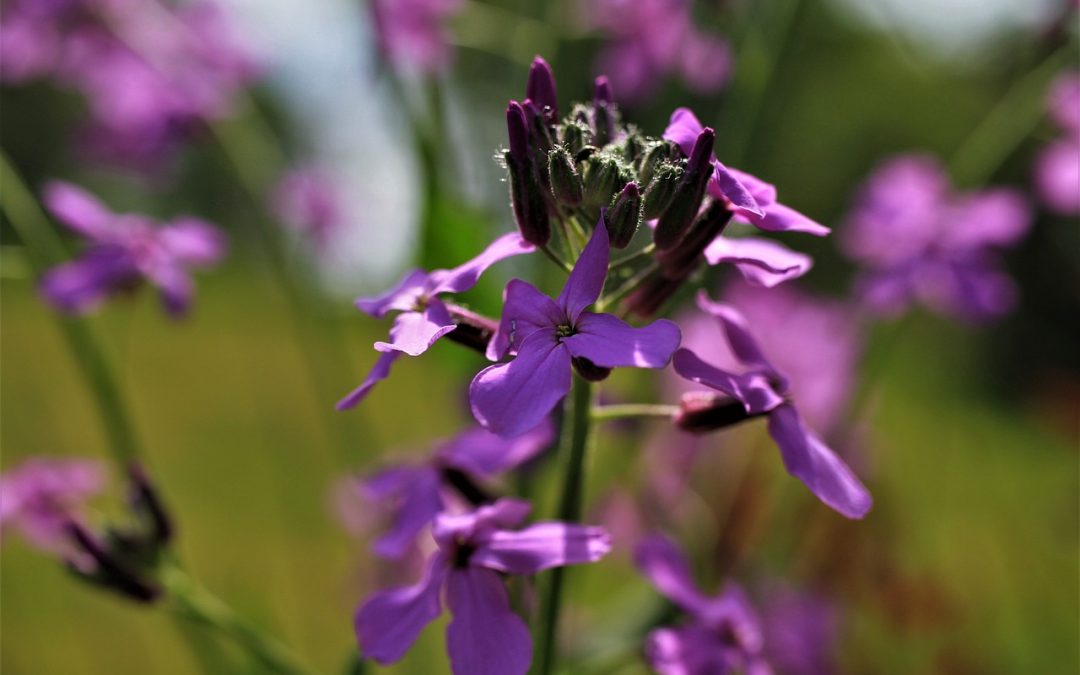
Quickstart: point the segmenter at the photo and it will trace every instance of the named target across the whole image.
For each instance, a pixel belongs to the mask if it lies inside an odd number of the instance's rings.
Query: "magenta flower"
[[[375,0],[371,3],[378,47],[384,57],[399,67],[414,68],[424,73],[436,73],[446,68],[452,60],[453,53],[444,24],[463,7],[463,0]]]
[[[1015,190],[996,188],[954,195],[945,172],[936,159],[921,154],[896,157],[875,170],[858,195],[841,240],[845,254],[866,267],[856,280],[859,296],[870,309],[881,315],[898,315],[918,302],[941,314],[971,320],[984,320],[1007,313],[1016,303],[1016,288],[1002,268],[999,251],[1016,243],[1026,234],[1032,218],[1026,200]]]
[[[106,475],[99,463],[91,460],[32,457],[17,467],[0,475],[0,533],[6,534],[12,525],[35,547],[54,554],[72,554],[72,549],[69,540],[68,525],[77,518],[85,502],[103,490]]]
[[[1045,204],[1056,213],[1071,215],[1080,213],[1080,73],[1068,72],[1058,77],[1051,88],[1048,100],[1049,114],[1065,133],[1063,137],[1051,142],[1037,157],[1035,167],[1035,182],[1038,193]]]
[[[344,223],[344,215],[338,193],[331,176],[322,168],[314,165],[306,165],[291,169],[280,178],[271,197],[271,206],[279,218],[288,226],[308,240],[317,253],[327,252],[333,235]]]
[[[525,675],[532,659],[532,645],[527,625],[511,609],[503,575],[532,575],[554,567],[595,562],[610,552],[610,537],[602,528],[556,522],[539,522],[518,531],[507,529],[521,525],[531,509],[528,503],[512,499],[503,499],[464,515],[439,515],[432,531],[439,550],[431,557],[423,579],[414,586],[379,592],[362,604],[355,617],[356,633],[362,655],[384,665],[400,660],[426,625],[441,615],[443,593],[452,615],[445,638],[454,675]]]
[[[601,218],[557,300],[553,300],[525,281],[516,278],[507,285],[504,295],[504,308],[499,328],[489,346],[489,358],[496,359],[511,353],[516,354],[511,361],[490,366],[476,376],[470,385],[470,399],[474,416],[484,426],[500,436],[512,437],[536,426],[570,390],[572,364],[587,372],[618,367],[664,368],[680,341],[680,329],[671,321],[659,320],[643,328],[633,327],[612,315],[584,311],[599,298],[606,277],[609,260],[609,240],[606,226]]]
[[[145,280],[159,289],[166,310],[173,316],[182,315],[189,308],[193,292],[189,269],[214,265],[224,256],[226,245],[224,235],[215,227],[197,218],[183,216],[161,226],[148,217],[136,214],[114,214],[93,196],[74,185],[54,181],[45,187],[44,203],[57,220],[87,240],[91,244],[80,259],[51,268],[42,278],[40,288],[45,299],[61,311],[80,314],[97,306],[108,296],[133,287]]]
[[[751,368],[737,375],[704,362],[687,348],[675,353],[673,361],[676,372],[684,378],[719,391],[742,404],[747,417],[767,416],[769,432],[778,445],[787,471],[800,480],[824,503],[849,518],[862,518],[871,508],[872,500],[868,492],[847,465],[808,428],[790,399],[791,387],[789,380],[768,361],[750,331],[743,316],[732,307],[713,302],[702,291],[697,298],[699,307],[719,320],[732,351],[741,363]]]
[[[390,513],[392,525],[389,531],[374,542],[374,552],[383,558],[400,559],[406,554],[420,532],[440,513],[447,510],[462,500],[475,506],[490,499],[475,482],[490,479],[521,466],[537,456],[552,444],[554,437],[554,426],[548,419],[536,428],[514,439],[503,439],[479,427],[472,428],[439,445],[429,459],[417,464],[403,464],[384,469],[372,476],[355,482],[355,488],[370,506]]]
[[[759,229],[770,232],[798,232],[819,236],[826,236],[830,230],[792,209],[776,201],[776,187],[751,175],[726,167],[713,156],[714,173],[707,190],[713,198],[726,202],[735,215],[734,222],[748,223]],[[794,252],[771,240],[751,237],[732,238],[720,235],[704,250],[708,264],[733,263],[748,282],[769,287],[804,274],[812,267],[812,259],[808,256]],[[676,143],[687,157],[691,155],[694,144],[704,128],[690,109],[679,108],[672,115],[670,122],[663,135],[665,139]]]
[[[402,354],[417,356],[429,349],[436,341],[456,328],[449,309],[439,296],[445,293],[459,293],[471,289],[485,270],[493,264],[509,257],[532,252],[535,248],[523,240],[518,233],[508,233],[498,238],[476,257],[450,270],[440,269],[429,273],[418,269],[409,272],[397,286],[382,296],[358,299],[355,303],[358,309],[373,317],[382,318],[392,311],[400,311],[390,331],[389,342],[377,342],[374,346],[381,354],[365,381],[336,405],[338,410],[348,409],[358,404],[378,382],[388,377],[393,362]],[[540,417],[532,425],[521,429],[522,433],[540,423]]]
[[[653,535],[641,543],[635,551],[635,563],[641,573],[666,597],[687,615],[687,622],[676,628],[662,628],[652,631],[647,638],[645,650],[648,663],[660,675],[726,675],[740,672],[749,675],[769,675],[773,672],[764,658],[764,638],[761,622],[742,589],[730,582],[719,595],[712,597],[702,594],[695,585],[688,561],[674,543],[661,535]]]

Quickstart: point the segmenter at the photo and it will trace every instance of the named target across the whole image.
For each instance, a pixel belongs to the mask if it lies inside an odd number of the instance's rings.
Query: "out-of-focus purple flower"
[[[824,503],[849,518],[861,518],[870,510],[872,503],[869,493],[843,461],[813,432],[808,428],[792,402],[790,380],[767,359],[750,331],[745,318],[732,307],[712,302],[704,292],[698,295],[698,306],[719,320],[732,352],[748,370],[737,375],[708,364],[687,348],[676,352],[673,361],[676,372],[683,377],[721,392],[743,405],[746,417],[767,416],[769,432],[779,447],[787,471],[799,479]]]
[[[447,628],[446,643],[454,675],[525,675],[532,659],[532,644],[526,624],[511,609],[503,574],[530,575],[555,567],[594,562],[607,555],[611,548],[609,535],[602,528],[558,522],[539,522],[518,531],[507,529],[520,526],[532,509],[526,501],[503,499],[462,515],[439,515],[432,530],[439,549],[430,559],[424,578],[414,586],[379,592],[364,602],[355,615],[355,628],[362,655],[384,665],[398,661],[413,644],[424,627],[441,614],[443,593],[453,618]]]
[[[224,256],[226,245],[223,233],[215,227],[194,217],[182,216],[161,226],[147,216],[135,214],[114,214],[92,195],[73,185],[55,181],[45,187],[44,204],[58,221],[87,240],[90,245],[80,258],[51,268],[42,278],[40,289],[45,299],[63,312],[84,313],[100,304],[107,296],[134,287],[144,280],[159,288],[166,311],[175,316],[182,315],[189,308],[193,292],[189,269],[214,265]]]
[[[1037,157],[1035,165],[1035,183],[1038,194],[1046,205],[1055,212],[1066,215],[1080,214],[1080,73],[1070,72],[1058,77],[1052,86],[1048,99],[1048,110],[1051,117],[1064,131],[1064,136],[1050,143]]]
[[[839,619],[836,606],[820,595],[795,589],[788,585],[778,585],[766,594],[762,612],[764,620],[765,651],[771,664],[783,675],[832,675],[836,670],[833,656],[839,624]]]
[[[312,165],[296,167],[283,175],[276,185],[270,203],[278,217],[288,226],[308,240],[317,252],[322,253],[326,251],[333,235],[344,223],[344,215],[339,197],[332,178],[323,168]]]
[[[645,652],[651,667],[660,675],[725,675],[742,671],[748,675],[770,675],[772,671],[765,659],[765,641],[761,621],[741,587],[730,582],[719,595],[711,597],[702,594],[695,585],[688,560],[673,542],[660,535],[653,535],[638,545],[635,554],[635,562],[639,570],[659,591],[686,614],[687,621],[678,627],[656,629],[647,636]]]
[[[511,361],[487,367],[475,377],[470,386],[470,399],[474,416],[484,426],[499,435],[513,437],[537,425],[570,390],[573,365],[586,372],[619,367],[664,368],[681,340],[678,327],[670,321],[660,320],[641,328],[633,327],[612,315],[584,311],[599,298],[606,278],[610,253],[607,229],[601,217],[558,298],[553,300],[528,283],[519,279],[510,280],[504,294],[504,309],[499,328],[489,346],[489,358],[496,359],[511,353],[516,354]]]
[[[104,471],[98,462],[90,460],[35,457],[25,461],[19,466],[0,475],[0,533],[5,533],[14,526],[33,546],[54,554],[70,554],[72,550],[69,540],[68,525],[77,519],[85,502],[102,491],[105,481]]]
[[[389,342],[377,342],[374,346],[380,356],[365,381],[337,404],[338,411],[356,406],[378,382],[388,377],[393,362],[402,354],[417,356],[425,352],[440,338],[457,328],[446,304],[438,297],[445,293],[459,293],[471,289],[485,270],[493,264],[510,257],[532,252],[536,248],[522,239],[519,233],[509,233],[499,237],[476,257],[452,269],[440,269],[429,273],[419,269],[411,271],[391,290],[382,296],[358,299],[355,303],[359,310],[373,317],[382,318],[392,311],[400,311],[390,331]],[[519,430],[524,432],[540,423],[539,417],[532,424]]]
[[[923,155],[905,155],[890,160],[876,170],[860,191],[843,233],[842,246],[848,257],[866,266],[856,282],[860,296],[873,312],[896,316],[918,302],[939,313],[971,320],[987,319],[1006,313],[1016,302],[1015,286],[1002,268],[997,251],[1020,241],[1030,226],[1031,214],[1025,199],[1013,189],[996,188],[954,195],[944,170],[934,158]]]
[[[378,48],[384,57],[398,67],[415,69],[428,74],[440,72],[449,66],[453,59],[453,50],[444,24],[463,7],[463,0],[372,0],[371,4],[376,31],[376,37]]]
[[[711,94],[726,85],[731,71],[731,51],[726,39],[698,31],[692,18],[690,0],[583,0],[585,20],[590,26],[609,35],[611,39],[600,54],[597,69],[609,76],[625,101],[641,101],[654,91],[665,76],[678,75],[691,90]]]
[[[536,428],[514,439],[503,439],[479,427],[470,429],[437,446],[431,457],[420,463],[398,465],[386,468],[369,477],[350,481],[350,488],[363,497],[366,510],[373,508],[387,514],[392,524],[389,531],[374,541],[374,552],[383,558],[400,559],[407,553],[418,535],[437,515],[463,500],[475,506],[489,499],[474,482],[490,479],[525,464],[550,446],[554,438],[554,426],[548,419]],[[356,518],[350,511],[347,517],[351,522]]]

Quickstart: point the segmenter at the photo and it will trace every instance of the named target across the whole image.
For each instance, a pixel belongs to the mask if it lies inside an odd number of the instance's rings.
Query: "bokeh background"
[[[184,322],[169,321],[149,291],[111,302],[88,320],[121,380],[156,480],[179,522],[179,551],[202,582],[326,672],[344,672],[354,650],[350,614],[380,576],[364,540],[349,535],[335,517],[332,488],[341,476],[379,466],[388,453],[419,453],[470,422],[462,390],[482,359],[445,343],[421,360],[405,360],[357,411],[335,414],[332,404],[361,380],[387,327],[352,310],[351,298],[384,288],[411,264],[453,265],[512,225],[497,149],[504,144],[503,106],[522,95],[529,61],[540,53],[554,66],[563,102],[587,97],[606,36],[581,22],[576,1],[470,0],[448,23],[454,61],[435,78],[396,75],[378,56],[368,7],[352,0],[299,3],[232,0],[224,3],[261,62],[261,75],[234,111],[153,173],[87,162],[70,139],[85,111],[80,98],[45,81],[3,86],[0,145],[33,190],[55,177],[88,186],[117,210],[198,214],[229,231],[231,255],[223,266],[199,276],[195,310]],[[874,375],[859,422],[860,469],[877,502],[866,522],[845,523],[787,477],[756,426],[707,443],[724,461],[703,460],[697,470],[718,487],[686,530],[704,580],[730,573],[756,588],[778,578],[828,594],[838,613],[835,673],[934,674],[1077,673],[1080,390],[1080,229],[1075,219],[1050,214],[1032,201],[1036,225],[1006,260],[1022,292],[1016,312],[988,325],[970,326],[920,312],[870,330],[863,372]],[[688,105],[718,130],[718,156],[779,185],[784,202],[838,228],[860,182],[884,157],[913,150],[938,154],[961,189],[1001,183],[1031,192],[1033,160],[1058,131],[1044,118],[1047,87],[1057,73],[1077,65],[1073,3],[1029,0],[763,0],[694,0],[696,25],[730,41],[734,70],[726,88],[701,93],[670,77],[622,113],[657,135],[674,107]],[[8,536],[0,554],[0,669],[5,673],[197,673],[191,640],[219,651],[219,672],[254,672],[240,651],[208,634],[79,583],[57,563]],[[21,243],[5,220],[0,258],[3,469],[32,454],[107,457],[103,428],[50,307],[41,302]],[[630,641],[658,604],[622,550],[609,563],[573,572],[567,635],[573,673],[647,673]],[[302,160],[326,166],[345,213],[328,251],[315,255],[294,232],[266,237],[269,216],[260,202],[280,172]],[[653,428],[604,434],[593,462],[587,499],[599,509],[614,484],[633,484],[645,465],[634,442]],[[793,244],[815,256],[816,266],[799,286],[840,299],[849,293],[852,269],[827,238]],[[441,631],[433,627],[392,673],[446,673]],[[476,306],[493,310],[509,275],[531,273],[528,260],[498,267],[468,298]],[[647,390],[647,377],[614,377],[613,393]],[[735,491],[731,466],[753,475],[754,494]],[[99,504],[102,515],[118,510],[120,480]]]

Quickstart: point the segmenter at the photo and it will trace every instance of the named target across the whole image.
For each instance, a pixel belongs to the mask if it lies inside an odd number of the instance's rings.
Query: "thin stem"
[[[562,270],[568,273],[572,272],[572,267],[564,260],[551,250],[550,246],[545,245],[539,248],[546,256]]]
[[[563,436],[566,447],[565,470],[558,512],[558,519],[565,522],[579,522],[582,510],[585,473],[585,458],[590,436],[590,412],[592,405],[592,384],[582,378],[575,376],[571,396],[566,399],[566,417],[568,428]],[[565,570],[561,568],[556,568],[551,571],[541,603],[541,611],[538,628],[537,651],[538,657],[534,672],[538,675],[549,675],[554,671],[557,658],[557,637]]]
[[[614,271],[621,267],[635,263],[642,259],[647,258],[655,252],[656,248],[654,243],[650,243],[642,249],[636,252],[611,262],[611,267]]]
[[[591,412],[591,420],[596,421],[607,421],[631,418],[652,417],[672,417],[680,411],[679,406],[658,404],[617,404],[594,407]]]
[[[140,448],[120,386],[103,351],[85,321],[79,318],[57,315],[57,321],[79,368],[91,392],[106,431],[108,449],[118,466],[119,472],[125,472],[131,461],[139,457]],[[40,276],[47,268],[67,257],[66,249],[34,197],[4,153],[0,150],[0,191],[4,195],[0,206],[22,241],[36,276]]]
[[[644,268],[609,295],[603,297],[597,305],[597,311],[602,312],[606,311],[633,292],[650,276],[658,270],[658,265],[654,263]]]

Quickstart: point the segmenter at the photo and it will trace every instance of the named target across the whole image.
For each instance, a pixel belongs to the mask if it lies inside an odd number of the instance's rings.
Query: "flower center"
[[[566,324],[561,324],[556,327],[556,332],[557,336],[561,338],[568,337],[573,335],[573,326]]]
[[[452,562],[454,567],[459,568],[464,568],[468,566],[469,560],[476,549],[473,545],[460,538],[455,543]]]

